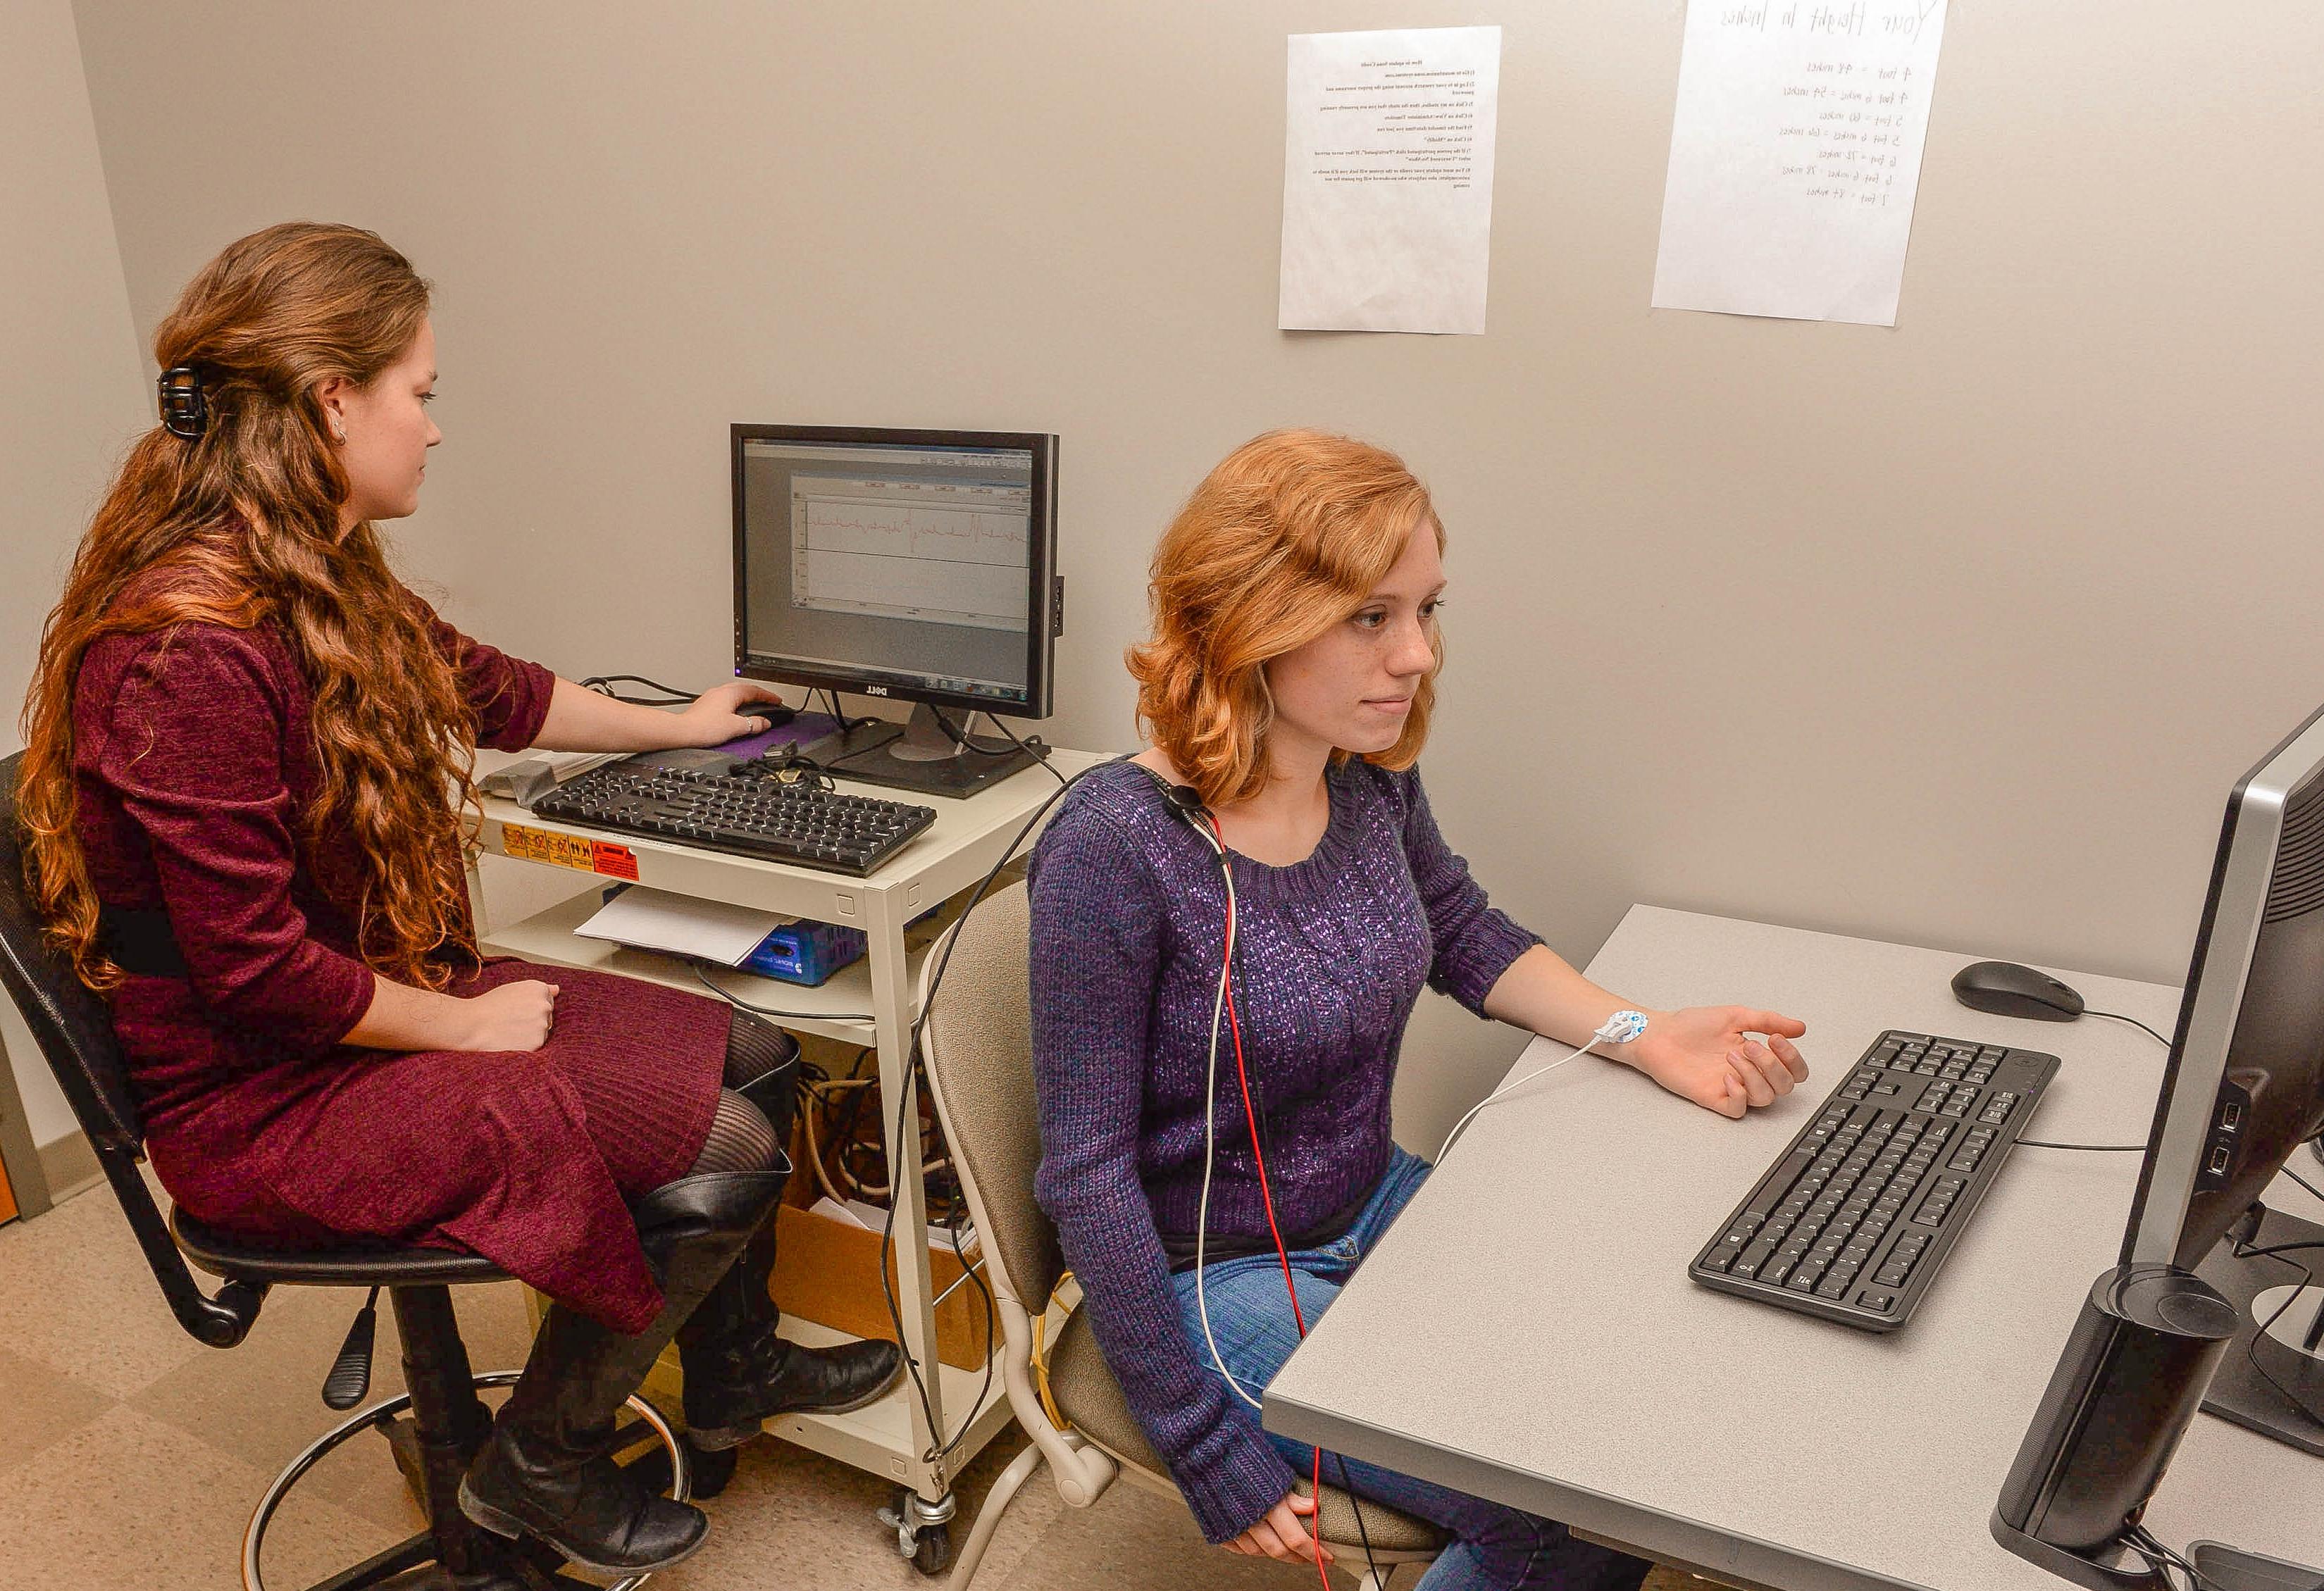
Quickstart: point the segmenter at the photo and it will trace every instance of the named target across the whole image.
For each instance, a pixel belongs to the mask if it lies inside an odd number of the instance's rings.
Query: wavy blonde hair
[[[1127,663],[1138,683],[1139,726],[1211,805],[1227,805],[1256,796],[1269,777],[1264,743],[1275,713],[1264,672],[1267,662],[1298,648],[1358,612],[1401,555],[1416,525],[1431,524],[1441,553],[1445,538],[1427,491],[1396,455],[1359,440],[1309,429],[1283,429],[1258,437],[1230,454],[1199,485],[1160,538],[1150,569],[1151,638],[1128,649]],[[1435,642],[1436,661],[1420,683],[1398,741],[1364,760],[1394,769],[1411,767],[1425,740],[1442,649]]]
[[[428,315],[429,286],[377,235],[349,226],[290,222],[235,241],[196,275],[154,336],[159,364],[198,366],[214,410],[206,432],[190,441],[157,426],[135,441],[78,547],[61,597],[48,618],[23,722],[26,744],[18,792],[30,885],[53,943],[92,989],[109,990],[122,974],[99,949],[98,905],[77,830],[74,695],[81,659],[95,641],[115,633],[169,632],[188,622],[280,630],[312,692],[311,731],[320,781],[300,838],[310,848],[342,840],[355,852],[352,898],[337,902],[355,923],[362,958],[376,970],[420,987],[444,988],[456,963],[477,958],[465,888],[461,811],[475,812],[472,771],[476,718],[430,635],[425,612],[395,577],[368,520],[342,532],[338,515],[351,491],[315,389],[334,376],[367,387],[406,354]]]

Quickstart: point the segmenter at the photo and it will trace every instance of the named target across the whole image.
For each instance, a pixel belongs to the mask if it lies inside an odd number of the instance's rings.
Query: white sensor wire
[[[1592,1051],[1601,1043],[1625,1043],[1633,1041],[1646,1030],[1646,1019],[1642,1013],[1628,1009],[1613,1013],[1583,1046],[1557,1061],[1543,1065],[1501,1086],[1471,1108],[1456,1124],[1448,1136],[1436,1159],[1441,1164],[1468,1124],[1485,1108],[1527,1083]]]
[[[1218,841],[1196,824],[1196,830],[1219,855],[1227,903],[1225,943],[1220,979],[1215,998],[1206,1066],[1204,1171],[1200,1193],[1194,1262],[1198,1314],[1211,1359],[1230,1389],[1252,1409],[1261,1409],[1262,1403],[1247,1391],[1226,1366],[1214,1339],[1208,1311],[1204,1281],[1207,1218],[1215,1154],[1216,1119],[1215,1091],[1220,1031],[1232,965],[1236,928],[1236,901],[1231,867]]]

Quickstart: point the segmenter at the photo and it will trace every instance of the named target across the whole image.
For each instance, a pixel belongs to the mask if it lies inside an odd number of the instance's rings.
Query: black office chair
[[[450,1286],[507,1279],[483,1257],[443,1249],[361,1245],[297,1250],[254,1245],[178,1213],[166,1222],[137,1167],[143,1157],[141,1120],[106,1007],[47,946],[26,892],[16,814],[20,754],[0,761],[0,979],[22,1012],[91,1145],[161,1291],[182,1328],[208,1347],[234,1348],[248,1335],[271,1286],[291,1283],[388,1291],[401,1341],[408,1393],[360,1412],[307,1448],[272,1484],[254,1510],[244,1540],[242,1572],[245,1591],[263,1591],[259,1561],[268,1525],[289,1491],[320,1458],[363,1431],[374,1429],[404,1443],[406,1473],[430,1522],[427,1530],[310,1587],[310,1591],[394,1587],[401,1591],[494,1591],[589,1585],[559,1573],[557,1554],[534,1543],[510,1544],[468,1522],[456,1502],[459,1480],[490,1430],[491,1417],[475,1389],[514,1381],[516,1372],[473,1375],[449,1296]],[[369,1391],[374,1302],[367,1301],[324,1384],[323,1400],[333,1409],[351,1409]],[[667,1466],[673,1496],[688,1496],[687,1457],[670,1427],[644,1398],[630,1403],[661,1445],[645,1461]],[[225,1283],[206,1297],[187,1261]],[[642,1584],[642,1574],[620,1581],[617,1591]]]

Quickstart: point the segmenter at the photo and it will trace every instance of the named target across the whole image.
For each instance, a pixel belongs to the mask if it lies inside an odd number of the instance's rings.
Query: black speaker
[[[2161,1264],[2110,1268],[2095,1282],[2006,1479],[1990,1526],[2000,1545],[2061,1577],[2098,1591],[2152,1586],[2168,1591],[2168,1582],[2125,1542],[2202,1400],[2205,1387],[2239,1323],[2236,1309],[2193,1273]]]

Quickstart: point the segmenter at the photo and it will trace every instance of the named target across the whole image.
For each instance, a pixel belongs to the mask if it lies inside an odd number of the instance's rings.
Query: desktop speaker
[[[2191,1273],[2169,1265],[2144,1264],[2110,1268],[2095,1282],[2004,1485],[1990,1527],[2001,1545],[2057,1575],[2100,1591],[2169,1585],[2122,1540],[2135,1522],[2202,1400],[2204,1390],[2238,1325],[2237,1312],[2220,1294]]]

